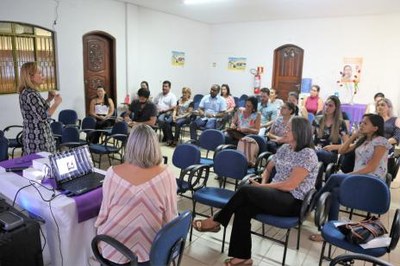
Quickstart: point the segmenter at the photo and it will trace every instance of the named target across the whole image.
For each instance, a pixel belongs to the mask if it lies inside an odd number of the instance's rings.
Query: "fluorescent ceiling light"
[[[227,1],[225,0],[184,0],[184,4],[189,5],[203,4],[212,3],[224,1]]]

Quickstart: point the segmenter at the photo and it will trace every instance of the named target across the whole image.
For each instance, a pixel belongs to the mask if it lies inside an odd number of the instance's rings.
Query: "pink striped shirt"
[[[175,178],[171,170],[167,168],[149,181],[137,186],[130,183],[116,174],[111,166],[107,171],[103,186],[103,199],[99,215],[94,225],[98,228],[97,234],[105,234],[115,238],[136,253],[139,262],[144,262],[149,260],[149,254],[153,240],[161,227],[177,216],[177,188]],[[104,257],[116,263],[124,263],[128,262],[125,257],[109,245],[103,243],[99,246]]]

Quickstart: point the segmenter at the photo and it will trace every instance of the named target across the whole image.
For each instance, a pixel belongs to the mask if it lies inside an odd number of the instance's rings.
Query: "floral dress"
[[[41,96],[37,90],[30,88],[25,88],[20,94],[19,98],[20,108],[23,120],[23,142],[24,154],[26,155],[43,151],[54,153],[56,149],[55,143],[48,120],[48,115],[47,110],[49,109],[49,105]]]
[[[354,172],[366,166],[373,156],[376,146],[384,146],[387,150],[384,155],[375,171],[369,174],[377,176],[384,180],[386,175],[388,168],[387,170],[388,158],[388,152],[391,146],[386,138],[379,136],[369,141],[366,140],[362,145],[356,148],[355,153],[355,159]]]

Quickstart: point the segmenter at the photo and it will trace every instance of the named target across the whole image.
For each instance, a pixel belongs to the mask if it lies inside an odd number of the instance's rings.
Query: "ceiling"
[[[187,5],[183,4],[183,0],[118,0],[116,1],[127,2],[139,6],[163,12],[174,15],[209,24],[238,23],[256,21],[297,19],[350,16],[377,15],[395,13],[400,13],[400,0],[209,0],[208,4]]]

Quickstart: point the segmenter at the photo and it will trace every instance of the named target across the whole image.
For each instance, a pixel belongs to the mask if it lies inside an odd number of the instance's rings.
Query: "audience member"
[[[112,126],[115,120],[111,119],[114,114],[115,110],[113,100],[109,98],[105,91],[103,86],[98,86],[96,90],[96,98],[92,99],[90,103],[90,115],[96,119],[96,129],[101,129]],[[100,135],[101,134],[97,132],[90,135],[92,143],[98,143]]]
[[[288,101],[294,104],[295,106],[295,110],[294,115],[299,116],[301,116],[308,119],[308,113],[306,109],[303,105],[299,105],[299,96],[297,92],[293,91],[291,92],[289,92],[287,101]]]
[[[134,126],[131,131],[126,147],[124,164],[110,167],[107,171],[103,186],[103,197],[100,211],[95,224],[98,234],[105,234],[114,238],[134,252],[138,257],[138,263],[148,262],[151,245],[158,231],[166,224],[177,216],[177,208],[176,183],[174,174],[171,169],[162,164],[162,157],[157,135],[149,126],[143,124]],[[111,246],[102,242],[100,248],[102,255],[113,263],[128,263],[126,257],[117,251]]]
[[[400,118],[393,116],[393,107],[392,103],[389,99],[385,98],[380,99],[382,100],[377,101],[376,112],[383,118],[384,122],[384,137],[388,139],[389,143],[394,146],[400,143]],[[393,147],[392,152],[394,149]]]
[[[296,107],[293,103],[289,102],[286,102],[281,106],[280,111],[280,116],[277,117],[273,122],[270,129],[267,134],[267,136],[269,139],[267,142],[267,150],[273,153],[276,153],[277,149],[281,146],[282,142],[281,141],[282,137],[287,133],[289,126],[289,122],[293,115],[294,115],[295,107]]]
[[[304,101],[304,105],[307,111],[307,112],[311,113],[315,115],[322,111],[323,109],[323,102],[321,98],[319,97],[320,87],[317,85],[313,85],[310,92],[310,96],[305,99]]]
[[[134,125],[143,123],[151,126],[155,126],[156,122],[157,112],[157,108],[154,103],[150,102],[149,99],[150,91],[142,88],[138,90],[137,96],[138,94],[138,99],[134,99],[131,103],[128,111],[123,114],[123,117],[130,127],[134,126]]]
[[[355,150],[355,163],[354,170],[347,174],[336,174],[331,176],[321,190],[316,194],[315,198],[317,199],[325,192],[331,192],[331,205],[328,220],[338,220],[339,208],[340,206],[338,197],[341,183],[351,174],[356,174],[371,175],[384,180],[387,172],[388,152],[391,146],[387,140],[383,136],[384,133],[383,128],[384,123],[383,118],[375,114],[364,114],[359,131],[354,131],[350,137],[344,143],[339,150],[340,154],[348,153]],[[319,235],[311,235],[310,239],[314,241],[323,241],[322,237]]]
[[[227,107],[225,117],[224,115],[223,121],[227,121],[225,122],[231,121],[236,105],[234,97],[231,95],[230,88],[228,84],[222,84],[221,87],[221,92],[220,96],[225,99]]]
[[[182,125],[190,124],[190,117],[193,110],[193,101],[189,98],[191,98],[191,89],[187,87],[183,87],[182,91],[182,95],[180,99],[179,99],[175,108],[172,115],[173,123],[171,124],[166,124],[166,130],[167,142],[168,146],[176,146],[179,140]],[[174,125],[175,129],[175,137],[172,133],[172,129],[171,125]]]
[[[61,96],[54,91],[49,91],[46,101],[41,95],[38,90],[43,81],[42,69],[34,62],[28,62],[23,64],[20,70],[19,84],[18,85],[20,109],[23,120],[23,134],[22,138],[23,146],[23,150],[25,155],[44,151],[52,153],[56,152],[56,144],[47,118],[56,111],[57,107],[61,104],[62,100]],[[53,101],[53,104],[49,104]]]
[[[176,108],[177,99],[175,95],[171,91],[171,81],[164,81],[162,85],[162,92],[157,95],[154,99],[153,103],[157,106],[158,112],[158,116],[157,121],[159,126],[162,130],[164,136],[162,140],[163,142],[167,141],[167,135],[166,131],[168,127],[171,127],[172,119],[172,111]]]
[[[220,119],[224,117],[226,109],[226,102],[223,98],[218,95],[220,90],[220,86],[216,84],[213,84],[210,90],[210,94],[204,96],[200,102],[198,111],[197,112],[198,116],[190,125],[190,133],[191,139],[197,141],[197,131],[200,127],[204,127],[207,129],[213,128],[217,128],[217,119]]]
[[[379,92],[374,95],[374,102],[372,103],[370,103],[367,105],[366,112],[365,111],[366,115],[368,113],[372,113],[376,114],[377,113],[376,110],[376,106],[378,101],[386,97],[385,96],[383,93]]]
[[[261,91],[260,101],[258,105],[258,110],[261,114],[261,123],[260,128],[259,135],[264,137],[267,129],[271,126],[272,122],[277,116],[277,111],[276,106],[273,106],[270,102],[270,90],[267,88],[262,88]]]
[[[140,84],[140,88],[142,88],[150,91],[148,82],[146,81],[142,81]]]
[[[230,88],[228,84],[222,84],[221,87],[221,92],[220,96],[225,99],[226,103],[226,113],[231,113],[234,111],[235,107],[236,106],[235,101],[232,95],[231,96]]]
[[[262,180],[261,184],[251,180],[251,185],[245,186],[239,189],[229,201],[217,214],[205,220],[194,220],[193,227],[197,230],[203,232],[217,232],[221,225],[227,226],[234,213],[234,217],[228,255],[233,257],[225,261],[225,265],[252,265],[251,252],[252,241],[251,238],[251,219],[259,213],[283,216],[295,216],[299,215],[302,203],[306,195],[314,186],[318,170],[318,164],[317,157],[313,149],[312,138],[312,130],[310,124],[307,119],[300,117],[293,117],[290,123],[289,130],[282,140],[284,144],[278,151],[266,168],[262,175]],[[277,168],[275,176],[270,177],[273,167]],[[273,182],[267,183],[271,177]]]
[[[316,116],[313,122],[314,130],[314,142],[317,147],[317,154],[319,161],[323,162],[325,168],[330,162],[336,163],[337,159],[337,152],[340,147],[341,143],[348,139],[348,130],[345,122],[343,119],[341,109],[341,105],[340,101],[338,97],[332,95],[326,100],[324,109],[322,115]]]
[[[245,107],[241,107],[236,111],[229,128],[227,129],[226,142],[227,143],[237,144],[238,140],[246,135],[251,134],[258,134],[260,128],[261,116],[257,109],[258,101],[256,97],[252,96],[246,100]]]

